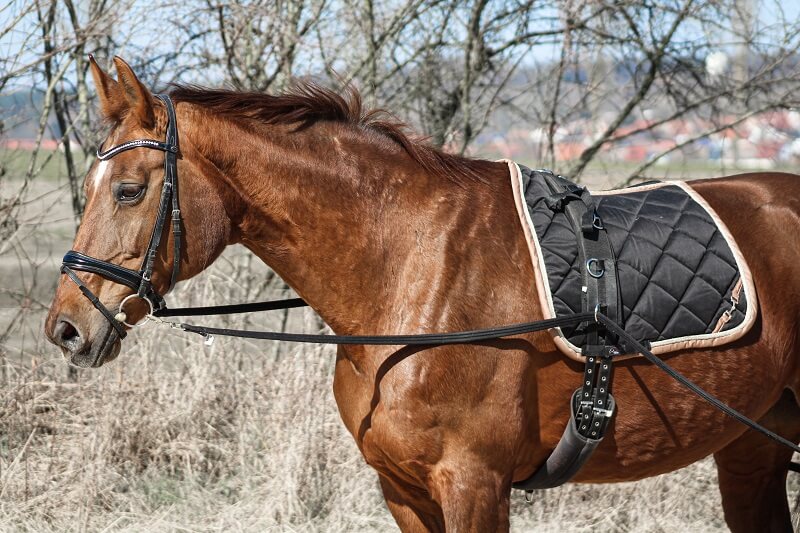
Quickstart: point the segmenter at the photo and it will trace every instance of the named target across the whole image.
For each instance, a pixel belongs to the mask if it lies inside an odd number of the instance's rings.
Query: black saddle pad
[[[649,342],[656,353],[691,347],[719,345],[741,337],[753,323],[755,316],[755,294],[749,270],[730,233],[708,204],[687,184],[680,182],[658,182],[621,190],[591,193],[610,240],[618,269],[623,328],[639,340]],[[544,171],[518,167],[515,190],[518,194],[518,209],[528,237],[535,269],[542,279],[537,280],[541,302],[547,318],[582,312],[581,294],[582,287],[576,234],[564,211],[552,211],[543,200],[554,192],[544,178]],[[583,331],[579,326],[558,331],[564,342],[556,344],[570,355],[578,355],[583,341]]]

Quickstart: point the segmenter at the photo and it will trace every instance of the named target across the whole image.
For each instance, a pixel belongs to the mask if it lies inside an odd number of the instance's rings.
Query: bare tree
[[[196,55],[199,69],[213,71],[221,69],[225,81],[237,89],[261,91],[285,86],[294,74],[296,63],[299,59],[307,56],[305,48],[314,28],[319,22],[327,6],[327,0],[300,0],[284,2],[269,2],[257,1],[241,2],[204,0],[189,5],[187,11],[193,23],[181,25],[187,36],[197,40],[187,52]]]

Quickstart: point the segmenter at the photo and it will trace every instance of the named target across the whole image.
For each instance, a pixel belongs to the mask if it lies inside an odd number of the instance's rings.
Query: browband
[[[104,161],[112,158],[122,152],[136,148],[145,147],[160,150],[166,152],[178,153],[178,146],[150,139],[136,139],[114,146],[105,151],[102,151],[102,147],[98,148],[96,155],[99,160]]]

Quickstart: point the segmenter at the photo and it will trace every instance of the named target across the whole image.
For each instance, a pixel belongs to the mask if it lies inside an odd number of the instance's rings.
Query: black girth
[[[114,314],[87,288],[74,271],[89,272],[129,287],[135,291],[135,295],[148,303],[152,312],[166,308],[163,296],[153,287],[151,279],[155,262],[167,218],[171,213],[173,240],[173,265],[169,288],[170,291],[177,281],[180,270],[181,237],[182,233],[179,203],[177,171],[177,157],[179,150],[177,124],[174,107],[168,95],[156,95],[164,104],[167,114],[167,128],[164,142],[150,139],[141,139],[129,141],[112,147],[104,151],[98,149],[97,156],[100,161],[108,160],[122,152],[137,148],[149,148],[165,152],[164,179],[159,204],[154,225],[141,268],[137,271],[102,260],[94,258],[73,250],[66,253],[62,261],[61,271],[69,277],[92,303],[108,320],[122,338],[126,337],[125,324],[126,317],[122,308],[125,300],[121,303],[118,313]]]
[[[561,439],[545,463],[529,479],[513,484],[514,488],[530,491],[558,486],[570,480],[588,460],[602,440],[615,408],[614,397],[610,394],[613,375],[613,356],[621,353],[615,346],[618,340],[600,321],[586,322],[586,338],[581,352],[586,358],[582,386],[575,391],[570,402],[571,415]],[[578,186],[548,171],[538,171],[543,174],[552,192],[551,196],[541,198],[552,211],[564,211],[578,238],[579,263],[581,267],[582,313],[602,314],[615,323],[619,323],[621,312],[616,263],[608,236],[591,196],[586,188]]]

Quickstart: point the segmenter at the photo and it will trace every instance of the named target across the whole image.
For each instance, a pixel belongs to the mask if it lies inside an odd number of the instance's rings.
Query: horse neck
[[[407,317],[426,320],[424,309],[431,315],[425,324],[434,328],[440,325],[441,308],[423,304],[442,299],[448,289],[443,266],[452,277],[454,265],[470,263],[461,257],[470,253],[470,239],[474,236],[476,211],[490,212],[497,203],[497,187],[467,182],[461,183],[427,172],[394,142],[345,124],[324,121],[298,131],[293,127],[259,126],[248,129],[221,119],[211,124],[207,116],[203,129],[216,132],[205,144],[193,140],[205,157],[216,166],[234,193],[227,195],[226,209],[234,227],[232,242],[242,243],[272,268],[339,333],[389,332],[405,325],[415,327]],[[508,174],[504,164],[480,164],[493,174]]]

